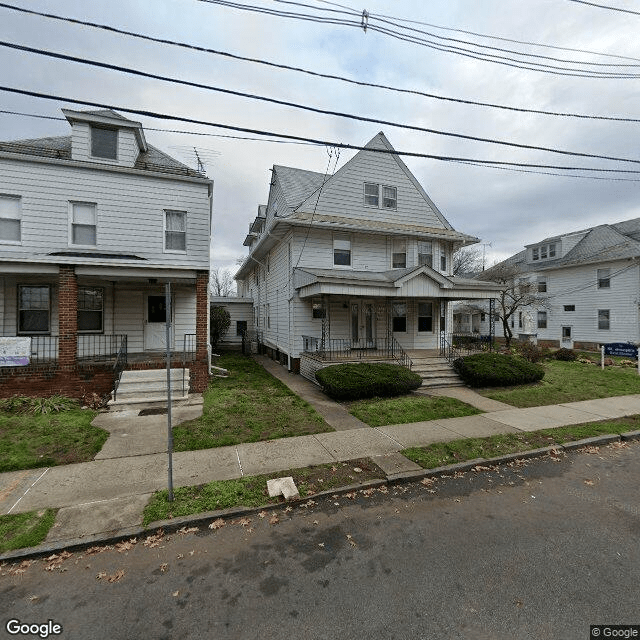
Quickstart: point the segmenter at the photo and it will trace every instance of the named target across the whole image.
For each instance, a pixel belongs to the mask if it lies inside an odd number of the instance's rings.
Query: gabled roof
[[[288,206],[294,210],[319,189],[328,177],[324,174],[295,168],[278,165],[274,165],[274,171],[277,175],[282,189],[283,195]]]

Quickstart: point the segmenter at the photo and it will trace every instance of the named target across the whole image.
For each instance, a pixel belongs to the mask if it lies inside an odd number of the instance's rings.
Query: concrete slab
[[[492,414],[482,414],[455,418],[439,419],[435,421],[441,427],[456,434],[456,438],[466,438],[485,437],[501,433],[514,432],[518,430],[505,424],[499,424],[489,418]]]
[[[217,480],[227,480],[241,477],[241,473],[235,446],[228,446],[215,449],[211,449],[181,452],[173,453],[173,470],[175,486],[185,486],[203,484]],[[167,472],[167,458],[165,454],[165,479]]]
[[[564,406],[568,408],[594,414],[602,420],[609,418],[613,418],[622,417],[630,414],[627,409],[609,402],[613,398],[607,398],[603,399],[588,400],[570,403],[565,403],[559,406]]]
[[[330,433],[317,434],[313,437],[317,439],[336,460],[345,460],[389,453],[397,451],[403,447],[375,429],[368,428]]]
[[[59,510],[56,520],[45,541],[47,543],[74,538],[80,538],[100,534],[114,533],[124,528],[136,526],[140,526],[142,521],[142,512],[151,494],[139,494],[120,498],[65,507]]]
[[[39,469],[24,470],[12,472],[7,472],[0,474],[0,514],[6,514],[34,483],[38,481],[39,477],[46,473],[47,468],[37,468]]]
[[[158,425],[156,419],[155,423],[137,426],[133,426],[133,429],[124,426],[120,428],[112,428],[108,439],[95,457],[96,460],[144,455],[156,453],[166,453],[168,445],[167,425]]]
[[[613,397],[602,399],[607,402],[607,406],[611,406],[615,408],[626,412],[625,415],[629,415],[640,414],[640,399],[636,396],[620,396],[616,397]]]
[[[297,499],[300,497],[299,492],[291,476],[290,476],[280,478],[267,480],[267,487],[268,495],[271,497],[282,495],[286,500]]]
[[[384,472],[387,476],[402,473],[413,471],[419,471],[423,468],[400,453],[396,452],[395,453],[373,456],[371,458]]]
[[[549,417],[535,412],[530,409],[513,409],[508,410],[484,414],[485,418],[501,424],[503,430],[505,425],[512,427],[520,431],[529,431],[541,429],[559,425],[554,425]]]
[[[527,411],[549,418],[549,428],[562,426],[578,424],[602,420],[600,416],[565,405],[551,405],[547,406],[532,407]]]
[[[324,446],[313,436],[301,436],[290,438],[252,443],[241,444],[236,447],[242,469],[243,475],[254,475],[305,467],[334,461],[334,459]]]
[[[430,421],[379,427],[375,429],[398,443],[400,449],[417,446],[424,446],[436,442],[441,442],[459,438],[457,434]]]

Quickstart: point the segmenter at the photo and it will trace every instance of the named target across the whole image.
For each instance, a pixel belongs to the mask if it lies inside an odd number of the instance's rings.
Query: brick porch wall
[[[58,362],[60,369],[72,371],[76,364],[77,354],[77,302],[78,290],[77,279],[74,266],[59,265],[59,298],[58,302],[59,324],[59,353]]]
[[[197,393],[201,393],[206,390],[209,381],[208,368],[208,325],[209,321],[208,310],[208,295],[209,275],[209,271],[198,271],[196,281],[196,349],[195,362],[190,363],[191,384],[192,390]]]

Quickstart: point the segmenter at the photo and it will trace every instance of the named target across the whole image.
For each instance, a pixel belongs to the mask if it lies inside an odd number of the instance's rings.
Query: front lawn
[[[429,469],[458,463],[477,458],[489,459],[495,457],[535,449],[606,434],[618,434],[638,430],[640,426],[640,415],[608,421],[568,426],[521,433],[509,433],[480,438],[471,438],[431,444],[425,447],[417,447],[406,449],[401,453],[424,468]]]
[[[0,410],[0,472],[90,461],[100,451],[109,434],[105,430],[91,426],[91,421],[97,415],[95,411],[76,407],[53,413],[36,414],[12,410]]]
[[[456,399],[442,396],[436,397],[415,396],[410,395],[387,399],[377,398],[355,402],[349,406],[350,413],[360,420],[373,427],[397,424],[403,424],[447,418],[475,415],[481,412],[477,409]]]
[[[157,492],[151,497],[143,513],[143,525],[147,526],[150,522],[239,506],[253,507],[283,502],[282,496],[269,497],[267,490],[267,479],[291,476],[298,489],[301,498],[307,498],[316,493],[375,479],[382,479],[386,477],[383,471],[369,459],[356,459],[345,462],[339,462],[257,476],[246,476],[238,479],[212,482],[205,485],[183,487],[174,490],[174,501],[169,503],[167,490]]]
[[[541,363],[545,370],[545,378],[538,383],[517,386],[507,389],[481,389],[476,391],[489,398],[506,403],[515,407],[529,407],[571,402],[614,396],[636,394],[640,393],[640,377],[635,367],[606,366],[603,371],[599,366],[577,362],[568,362],[549,360]]]
[[[4,552],[40,544],[46,537],[55,520],[57,509],[48,509],[43,511],[0,515],[0,552]]]
[[[226,354],[219,358],[217,365],[229,370],[229,377],[213,379],[204,395],[203,416],[176,426],[173,431],[175,451],[183,451],[201,449],[294,436],[314,434],[333,430],[313,408],[251,358],[238,354]]]

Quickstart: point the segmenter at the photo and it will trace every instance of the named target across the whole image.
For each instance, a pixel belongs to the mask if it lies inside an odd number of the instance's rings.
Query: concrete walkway
[[[175,487],[204,483],[364,457],[372,457],[389,475],[411,469],[411,463],[397,453],[404,448],[456,439],[547,428],[640,414],[640,394],[524,409],[508,409],[471,416],[373,428],[367,427],[196,451],[174,453],[173,458]],[[121,528],[140,524],[142,510],[150,494],[167,486],[167,451],[136,455],[137,447],[130,445],[130,456],[114,455],[79,464],[0,474],[0,513],[15,513],[54,507],[60,508],[56,523],[47,540],[51,541],[112,532]],[[147,416],[141,425],[145,440],[149,439],[151,449],[159,449],[166,434],[166,415]],[[134,431],[140,419],[106,412],[95,420],[126,441],[120,430]]]

